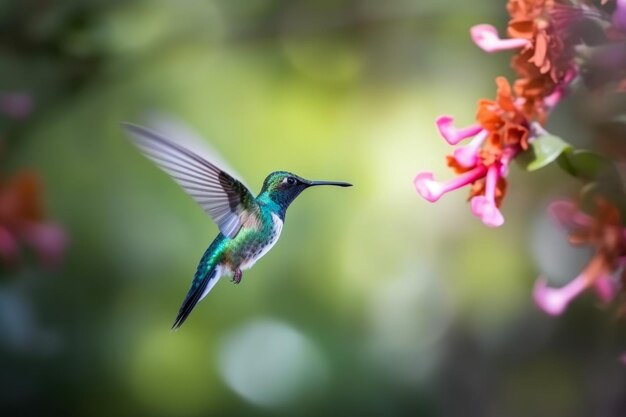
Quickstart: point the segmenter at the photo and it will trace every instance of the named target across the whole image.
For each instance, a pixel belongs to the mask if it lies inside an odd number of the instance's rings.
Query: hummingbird
[[[242,271],[249,269],[276,244],[283,228],[286,212],[291,203],[305,190],[311,187],[326,185],[344,187],[353,186],[345,182],[308,180],[287,171],[276,171],[269,174],[265,179],[260,193],[255,197],[246,186],[232,175],[190,149],[152,130],[135,124],[123,123],[123,127],[140,151],[176,181],[189,196],[197,202],[217,225],[220,231],[201,258],[191,284],[171,328],[176,330],[183,324],[199,301],[203,299],[223,276],[229,277],[236,285],[242,281]]]

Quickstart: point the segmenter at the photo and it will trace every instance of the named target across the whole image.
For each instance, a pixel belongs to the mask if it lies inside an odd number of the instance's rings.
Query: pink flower
[[[454,118],[444,115],[437,118],[436,125],[442,137],[451,145],[455,145],[466,138],[473,137],[483,129],[478,123],[464,128],[458,129],[454,127]]]
[[[481,196],[476,196],[471,199],[471,208],[474,215],[481,219],[484,224],[490,227],[499,227],[504,223],[504,219],[496,204],[495,197],[496,187],[500,173],[497,165],[493,165],[489,167],[486,177],[485,194]]]
[[[563,98],[566,94],[569,86],[577,76],[577,72],[571,67],[566,73],[561,83],[557,85],[553,92],[544,98],[544,103],[547,109],[553,109]]]
[[[482,161],[480,157],[481,146],[489,133],[485,130],[481,130],[469,144],[463,147],[457,148],[449,159],[451,164],[459,171],[459,175],[446,182],[439,182],[434,179],[434,175],[430,172],[419,173],[414,180],[414,185],[417,193],[429,202],[435,202],[445,194],[470,184],[475,184],[482,180],[485,186],[476,186],[471,199],[471,208],[473,213],[482,220],[484,224],[490,227],[499,227],[504,223],[504,219],[498,207],[498,195],[503,195],[505,189],[500,180],[506,172],[506,168],[502,168],[502,162],[486,166]],[[507,158],[506,163],[511,161]]]
[[[446,193],[457,189],[467,185],[473,182],[484,175],[486,171],[485,166],[477,166],[472,170],[458,176],[448,181],[443,183],[435,181],[432,173],[428,172],[424,172],[417,175],[414,180],[414,185],[418,193],[425,199],[431,202],[436,202],[440,197]]]
[[[615,276],[623,265],[623,259],[626,252],[626,231],[621,224],[618,210],[604,199],[596,202],[597,210],[595,216],[590,216],[579,211],[573,203],[568,201],[559,201],[552,204],[549,209],[552,216],[559,224],[570,231],[570,243],[578,245],[592,245],[595,249],[595,253],[585,268],[577,277],[561,288],[550,288],[544,278],[538,278],[533,289],[533,297],[539,308],[551,315],[561,315],[572,301],[588,288],[593,288],[601,302],[606,304],[614,299],[618,290],[618,283]]]
[[[13,264],[19,261],[22,245],[34,250],[42,264],[49,266],[54,266],[58,265],[67,244],[67,239],[64,231],[57,225],[44,221],[41,194],[41,186],[38,178],[32,171],[16,176],[0,187],[0,261],[6,264]]]
[[[560,288],[554,288],[548,287],[546,279],[538,278],[533,289],[533,298],[538,307],[548,314],[555,316],[563,313],[571,301],[577,297],[589,287],[589,280],[586,275],[582,274],[575,278],[566,285]],[[616,284],[610,276],[602,276],[597,278],[593,285],[598,297],[603,304],[606,304],[613,300],[617,291]]]
[[[528,46],[530,43],[527,39],[517,38],[501,39],[498,34],[497,29],[491,25],[485,24],[481,24],[472,27],[470,30],[471,38],[477,46],[486,52],[490,53],[504,50],[517,49]]]
[[[488,132],[483,129],[481,129],[471,142],[465,146],[455,149],[453,153],[453,158],[457,161],[459,165],[465,168],[470,168],[476,165],[478,161],[478,152],[488,135]]]
[[[558,223],[562,227],[569,229],[567,230],[577,227],[591,227],[594,221],[592,217],[585,213],[579,211],[575,203],[571,201],[563,200],[553,202],[548,208],[548,211],[553,220]]]
[[[586,279],[583,275],[580,275],[563,287],[557,289],[548,287],[547,281],[540,277],[535,283],[533,291],[533,298],[538,307],[548,314],[553,315],[558,315],[562,314],[571,301],[587,288]]]
[[[508,166],[516,156],[526,148],[533,132],[528,121],[520,109],[521,102],[513,96],[510,85],[505,78],[499,76],[496,80],[498,88],[495,100],[480,100],[476,117],[478,123],[458,129],[454,125],[454,119],[448,115],[441,116],[436,120],[436,125],[442,137],[451,145],[456,145],[462,140],[472,138],[467,144],[458,147],[447,158],[448,164],[458,176],[445,182],[437,182],[431,172],[422,172],[415,177],[414,183],[417,193],[429,202],[435,202],[446,193],[469,185],[472,212],[488,227],[499,227],[505,222],[499,207],[506,191]]]

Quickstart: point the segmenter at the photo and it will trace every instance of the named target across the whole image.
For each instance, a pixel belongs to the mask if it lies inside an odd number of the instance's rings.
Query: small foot
[[[234,272],[233,276],[232,281],[234,284],[239,284],[241,281],[242,276],[242,272],[240,269],[236,269]]]

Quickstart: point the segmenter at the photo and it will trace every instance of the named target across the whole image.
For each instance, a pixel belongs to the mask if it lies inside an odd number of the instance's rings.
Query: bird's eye
[[[287,177],[286,179],[286,183],[291,186],[295,185],[297,181],[296,180],[294,177]]]

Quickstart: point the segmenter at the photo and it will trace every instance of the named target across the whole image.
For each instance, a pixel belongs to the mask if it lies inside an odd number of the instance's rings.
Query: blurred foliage
[[[185,416],[287,415],[554,416],[620,416],[626,414],[625,371],[616,366],[619,349],[626,344],[622,325],[608,321],[589,301],[575,304],[567,316],[553,320],[536,311],[529,296],[534,276],[549,267],[566,276],[569,259],[582,256],[545,243],[557,232],[543,226],[543,202],[576,182],[554,166],[522,177],[506,203],[510,221],[498,231],[487,230],[466,215],[463,195],[451,196],[434,208],[416,198],[410,181],[417,168],[441,156],[447,146],[437,141],[433,120],[442,111],[470,121],[474,98],[491,95],[493,76],[508,71],[506,56],[486,59],[467,38],[468,27],[481,21],[505,22],[503,2],[328,0],[181,0],[10,0],[0,3],[0,90],[29,90],[36,104],[33,116],[25,123],[1,120],[0,132],[5,140],[3,173],[30,166],[43,174],[50,211],[72,239],[64,267],[47,273],[34,266],[10,272],[0,283],[0,409],[2,415]],[[189,284],[198,260],[218,230],[194,203],[126,141],[118,125],[122,121],[140,121],[144,111],[156,109],[172,113],[203,133],[257,191],[268,172],[285,168],[308,178],[352,181],[356,186],[348,190],[308,190],[290,209],[280,243],[236,287],[223,280],[199,306],[180,332],[168,329]],[[581,106],[574,96],[570,108],[552,117],[550,131],[576,142],[585,128],[585,119],[572,117]]]

